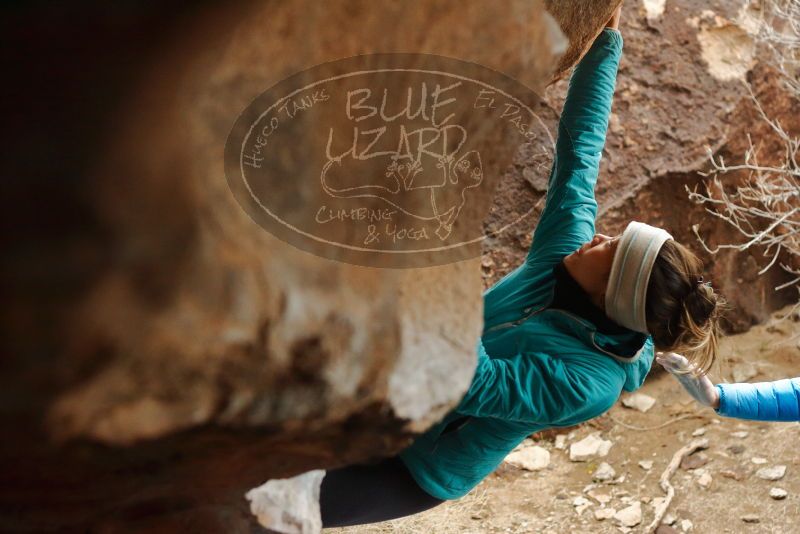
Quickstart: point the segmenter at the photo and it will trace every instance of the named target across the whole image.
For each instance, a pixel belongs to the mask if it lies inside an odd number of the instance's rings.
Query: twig
[[[683,458],[693,453],[698,450],[708,448],[709,442],[707,438],[700,438],[692,441],[677,451],[673,456],[665,471],[661,475],[659,481],[660,488],[667,494],[663,502],[656,506],[654,519],[648,527],[646,532],[654,532],[661,522],[675,494],[674,488],[670,483],[670,479],[679,466]]]
[[[660,429],[682,420],[693,418],[705,418],[705,415],[698,413],[693,413],[691,414],[686,414],[676,418],[671,419],[662,424],[650,427],[641,427],[629,424],[617,419],[610,415],[608,417],[615,423],[627,429],[638,431],[650,431]]]

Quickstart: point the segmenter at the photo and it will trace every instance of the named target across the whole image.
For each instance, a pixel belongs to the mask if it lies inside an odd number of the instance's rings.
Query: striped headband
[[[658,253],[665,241],[673,237],[665,230],[632,220],[626,228],[621,237],[614,256],[605,296],[606,314],[617,323],[638,332],[648,333],[645,315],[646,294],[651,272]]]

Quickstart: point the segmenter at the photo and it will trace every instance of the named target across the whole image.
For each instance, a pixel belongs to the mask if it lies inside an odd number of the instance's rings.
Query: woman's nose
[[[598,244],[606,241],[612,239],[610,236],[603,234],[596,234],[593,240],[595,244]]]

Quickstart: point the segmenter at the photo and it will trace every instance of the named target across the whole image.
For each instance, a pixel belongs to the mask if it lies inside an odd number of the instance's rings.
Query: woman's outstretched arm
[[[771,382],[751,383],[717,384],[716,388],[719,396],[719,405],[716,412],[724,416],[765,421],[800,421],[800,377],[791,379],[784,379]]]
[[[622,36],[613,26],[613,20],[597,37],[589,50],[573,71],[563,110],[559,121],[555,157],[550,176],[545,208],[535,230],[527,261],[555,263],[594,236],[597,207],[594,194],[602,151],[604,147],[618,68],[623,46]]]
[[[791,379],[783,379],[771,382],[722,384],[713,385],[706,375],[694,376],[688,372],[691,366],[684,357],[675,353],[659,353],[657,360],[663,367],[675,376],[688,392],[700,403],[714,408],[719,415],[735,418],[768,421],[800,421],[800,377]]]

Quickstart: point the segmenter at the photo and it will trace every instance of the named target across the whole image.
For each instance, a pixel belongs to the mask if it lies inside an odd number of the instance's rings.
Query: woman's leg
[[[323,527],[339,527],[379,522],[410,515],[432,508],[445,501],[431,496],[418,486],[402,462],[398,457],[393,457],[372,465],[356,465],[328,471],[322,481],[320,492],[320,508]]]

